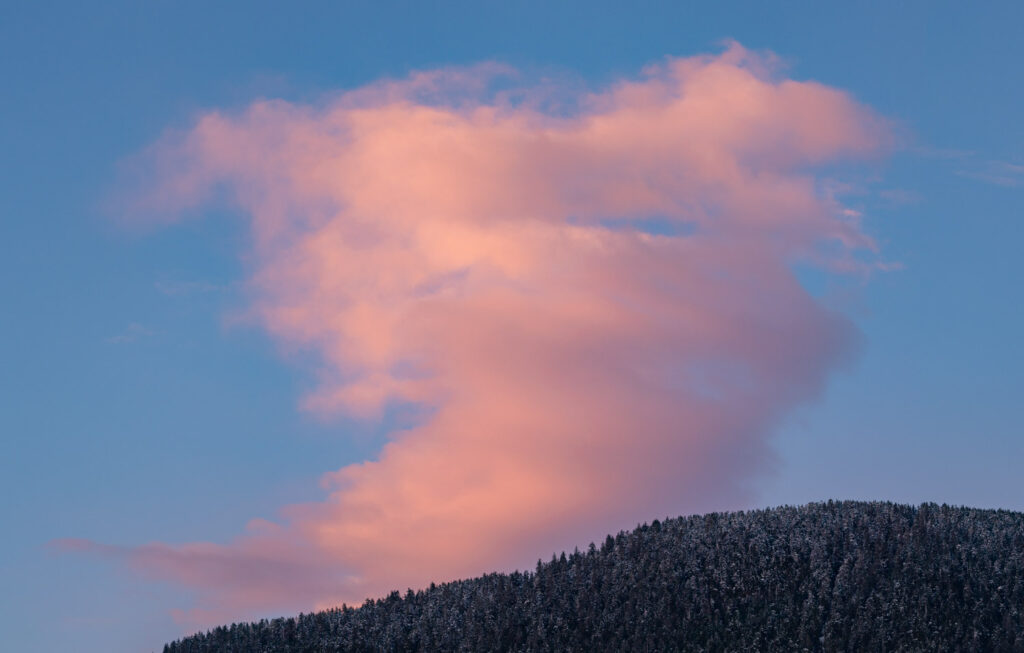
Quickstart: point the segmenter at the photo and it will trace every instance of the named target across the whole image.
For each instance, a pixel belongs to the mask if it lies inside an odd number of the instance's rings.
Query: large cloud
[[[875,156],[887,137],[883,122],[838,89],[782,78],[772,59],[734,45],[721,55],[669,60],[596,93],[552,98],[545,86],[512,88],[495,80],[509,71],[493,66],[425,73],[344,94],[318,106],[259,101],[237,116],[211,111],[188,132],[167,138],[146,155],[153,179],[135,208],[180,211],[216,200],[232,202],[251,221],[253,310],[276,339],[318,354],[322,384],[306,405],[375,419],[388,405],[419,405],[425,417],[414,429],[397,431],[377,458],[326,474],[324,502],[286,508],[277,524],[261,521],[231,544],[150,545],[124,550],[81,544],[127,558],[144,571],[200,589],[200,607],[236,613],[307,608],[527,563],[538,557],[655,516],[737,505],[749,500],[748,482],[770,456],[765,440],[787,410],[818,395],[828,374],[849,355],[856,335],[847,320],[819,305],[794,276],[792,265],[803,260],[835,272],[860,268],[875,246],[830,195],[815,171],[847,159]]]

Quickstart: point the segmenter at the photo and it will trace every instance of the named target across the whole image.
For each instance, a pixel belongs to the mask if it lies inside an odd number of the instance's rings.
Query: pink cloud
[[[306,609],[533,562],[535,558],[656,516],[740,505],[751,498],[747,483],[772,457],[766,438],[789,410],[818,396],[830,372],[851,354],[857,335],[847,320],[816,303],[795,278],[790,265],[808,261],[836,270],[861,268],[876,247],[815,173],[818,166],[880,155],[888,144],[885,122],[836,88],[784,78],[773,58],[732,45],[722,55],[666,60],[632,79],[574,98],[572,112],[545,112],[544,87],[492,92],[493,75],[516,75],[496,65],[421,73],[338,96],[317,107],[262,100],[236,116],[210,111],[185,133],[167,137],[144,155],[151,182],[130,204],[143,219],[157,208],[170,216],[219,198],[241,209],[252,227],[253,312],[276,339],[317,353],[322,384],[305,402],[310,409],[374,418],[390,403],[412,403],[431,409],[416,428],[397,432],[376,458],[326,474],[324,501],[287,507],[276,524],[261,522],[229,544],[149,545],[112,552],[150,575],[183,583],[200,591],[200,609],[242,615],[269,609]]]

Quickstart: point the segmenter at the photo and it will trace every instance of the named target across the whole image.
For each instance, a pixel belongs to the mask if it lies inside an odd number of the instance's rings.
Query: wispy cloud
[[[169,296],[188,296],[198,294],[205,294],[224,291],[226,287],[225,285],[213,283],[206,281],[161,280],[154,283],[155,289],[162,294]]]
[[[916,191],[898,188],[891,188],[889,189],[884,189],[878,192],[879,197],[893,205],[906,205],[919,204],[923,199],[922,195]]]
[[[152,182],[133,201],[135,206],[180,211],[224,195],[250,216],[253,309],[273,336],[319,354],[323,384],[304,404],[313,410],[374,418],[388,405],[414,404],[432,409],[417,427],[395,433],[378,457],[325,475],[325,501],[287,507],[277,523],[259,521],[230,544],[149,545],[118,550],[87,544],[155,576],[198,588],[201,610],[245,612],[305,608],[532,562],[535,557],[653,516],[735,506],[749,499],[748,482],[772,456],[766,438],[791,408],[818,396],[829,374],[855,351],[856,333],[848,320],[824,307],[805,291],[791,269],[796,260],[834,271],[870,268],[876,246],[814,167],[879,155],[889,144],[887,124],[840,90],[785,78],[775,59],[733,45],[723,54],[669,60],[547,112],[546,88],[523,87],[513,94],[489,92],[495,67],[436,71],[372,85],[315,107],[263,100],[239,115],[210,112],[185,134],[172,134],[145,154]],[[647,230],[651,218],[679,228]]]
[[[986,162],[956,171],[958,175],[996,185],[1006,187],[1019,187],[1024,185],[1024,165],[1002,161],[986,161]]]
[[[139,323],[133,322],[128,325],[121,333],[107,338],[105,341],[111,344],[122,344],[133,343],[145,338],[156,335],[155,331]]]
[[[931,146],[920,145],[910,148],[911,151],[926,158],[949,161],[965,160],[973,158],[977,156],[977,152],[972,150]]]

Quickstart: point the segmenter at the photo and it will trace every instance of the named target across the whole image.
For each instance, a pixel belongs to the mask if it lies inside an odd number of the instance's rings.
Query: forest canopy
[[[364,605],[219,628],[165,645],[165,653],[244,651],[582,651],[605,650],[686,651],[1024,651],[1024,513],[922,504],[918,507],[888,503],[830,502],[802,506],[657,520],[607,538],[601,545],[555,557],[529,572],[497,573],[366,601]]]

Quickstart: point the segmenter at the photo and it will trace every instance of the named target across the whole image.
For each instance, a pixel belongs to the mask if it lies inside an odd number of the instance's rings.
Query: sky
[[[712,3],[683,7],[676,3],[260,3],[10,3],[0,5],[0,364],[1,483],[0,624],[17,650],[141,651],[218,622],[291,613],[498,569],[528,568],[539,558],[663,516],[838,499],[925,501],[1024,510],[1019,389],[1023,387],[1021,213],[1024,204],[1024,91],[1015,74],[1024,54],[1016,29],[1024,15],[1019,3]]]

